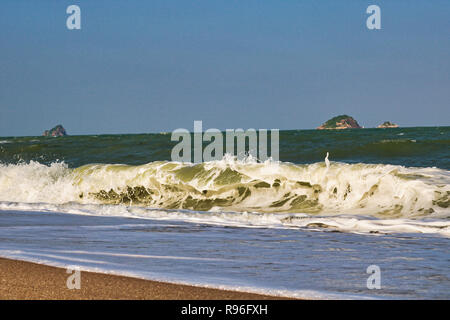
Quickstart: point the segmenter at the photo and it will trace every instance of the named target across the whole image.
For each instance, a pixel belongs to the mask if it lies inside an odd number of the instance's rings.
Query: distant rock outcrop
[[[358,128],[362,128],[355,119],[350,116],[346,115],[341,115],[332,118],[317,128],[317,129],[321,130],[326,129],[345,129]]]
[[[396,128],[400,127],[396,124],[392,123],[389,121],[385,121],[384,123],[379,125],[379,126],[376,127],[378,128]]]
[[[66,131],[62,125],[58,125],[56,126],[50,130],[45,130],[43,134],[43,136],[47,136],[58,137],[65,136],[67,135]]]

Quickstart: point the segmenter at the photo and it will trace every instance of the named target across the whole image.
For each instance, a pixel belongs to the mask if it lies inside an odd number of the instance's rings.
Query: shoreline
[[[210,288],[163,282],[130,277],[85,271],[81,271],[81,289],[68,289],[66,284],[67,280],[71,275],[67,273],[66,269],[37,263],[5,258],[0,258],[0,300],[125,300],[256,300],[287,300],[292,298]]]

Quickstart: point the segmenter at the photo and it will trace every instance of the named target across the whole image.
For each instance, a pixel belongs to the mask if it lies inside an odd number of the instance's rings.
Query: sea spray
[[[250,159],[240,161],[226,156],[223,160],[197,164],[159,161],[137,166],[110,164],[91,164],[72,169],[62,162],[45,165],[32,161],[28,163],[0,165],[0,201],[8,202],[61,204],[70,203],[121,205],[169,209],[181,209],[212,212],[217,210],[239,212],[331,214],[357,214],[385,218],[447,217],[449,212],[450,177],[448,171],[435,168],[410,168],[392,165],[356,164],[330,162],[328,168],[323,162],[306,165],[268,161],[260,163]]]

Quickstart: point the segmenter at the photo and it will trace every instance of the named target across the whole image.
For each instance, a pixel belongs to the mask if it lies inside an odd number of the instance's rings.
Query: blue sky
[[[0,136],[39,135],[46,129],[60,123],[65,126],[69,134],[134,133],[170,131],[176,128],[192,129],[194,120],[203,120],[203,128],[254,128],[307,129],[316,127],[333,116],[344,113],[354,116],[362,126],[371,127],[388,120],[407,126],[450,125],[450,1],[381,1],[223,0],[82,1],[44,0],[40,1],[2,0],[0,4]],[[75,3],[81,7],[82,29],[70,31],[66,28],[66,7]],[[371,31],[366,28],[366,8],[371,4],[380,5],[382,30]]]

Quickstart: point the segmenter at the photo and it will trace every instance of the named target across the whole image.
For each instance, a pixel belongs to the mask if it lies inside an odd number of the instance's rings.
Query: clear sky
[[[372,128],[386,119],[404,126],[450,125],[450,1],[396,0],[381,1],[231,0],[153,0],[149,1],[53,0],[1,0],[0,5],[0,136],[37,135],[59,123],[63,124],[69,134],[132,133],[170,131],[176,128],[193,129],[193,120],[203,120],[203,128],[256,128],[303,129],[314,128],[335,115],[348,114],[356,118],[361,125]],[[81,30],[67,30],[66,25],[66,7],[75,3],[81,7]],[[381,7],[381,30],[367,30],[365,9],[373,3]]]

